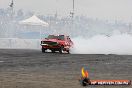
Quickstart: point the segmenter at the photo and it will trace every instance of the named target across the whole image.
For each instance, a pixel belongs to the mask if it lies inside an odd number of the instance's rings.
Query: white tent
[[[41,20],[36,16],[34,14],[33,16],[27,19],[23,20],[19,22],[20,24],[31,25],[36,25],[45,26],[45,27],[50,25],[48,23]]]
[[[19,20],[19,24],[21,24],[33,26],[35,25],[36,26],[41,26],[48,27],[50,25],[48,23],[41,20],[36,16],[34,14],[33,16],[27,19],[20,21]],[[41,38],[41,28],[40,30],[40,40]]]

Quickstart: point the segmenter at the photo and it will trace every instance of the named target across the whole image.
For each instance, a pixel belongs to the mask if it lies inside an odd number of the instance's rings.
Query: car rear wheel
[[[70,50],[67,50],[67,53],[70,54]]]

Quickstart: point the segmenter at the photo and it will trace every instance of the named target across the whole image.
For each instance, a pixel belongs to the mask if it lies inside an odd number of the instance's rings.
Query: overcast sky
[[[118,20],[131,21],[132,19],[132,0],[75,0],[75,14],[78,15],[87,15],[88,17],[92,17],[96,18],[97,17],[101,19],[109,19]],[[51,14],[55,14],[55,13],[57,9],[58,14],[68,16],[70,12],[72,9],[72,0],[14,0],[15,4],[15,10],[21,9],[25,10],[29,10],[33,11],[38,14],[42,14],[44,15]],[[7,8],[11,0],[0,0],[0,8]]]

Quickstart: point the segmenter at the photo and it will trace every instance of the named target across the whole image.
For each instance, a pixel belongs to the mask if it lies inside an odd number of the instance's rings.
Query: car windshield
[[[47,39],[55,39],[64,40],[64,35],[54,36],[56,35],[49,35]]]

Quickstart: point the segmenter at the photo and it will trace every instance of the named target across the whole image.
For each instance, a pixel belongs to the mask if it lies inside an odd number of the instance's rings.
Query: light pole
[[[13,14],[14,16],[14,0],[11,0],[11,3],[9,4],[10,10],[10,29],[8,29],[8,37],[12,37],[14,33],[14,36],[16,36],[16,29],[12,28],[14,27],[14,21],[13,23],[14,18]]]
[[[74,18],[74,13],[75,15],[74,10],[74,0],[73,1],[73,7],[72,18]]]
[[[71,17],[74,18],[75,11],[74,7],[75,8],[74,0],[73,0],[72,11],[70,13]]]
[[[73,14],[74,12],[74,0],[73,1]]]
[[[13,14],[14,6],[14,1],[12,0],[10,5],[9,5],[11,9],[11,18],[13,18]]]

